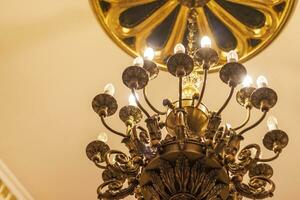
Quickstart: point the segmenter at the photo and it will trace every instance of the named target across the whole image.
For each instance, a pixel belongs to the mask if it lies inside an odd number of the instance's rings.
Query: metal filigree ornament
[[[158,0],[133,0],[127,1],[93,0],[89,0],[96,16],[101,25],[116,44],[132,56],[141,55],[147,45],[156,49],[156,56],[155,60],[161,69],[167,70],[165,61],[172,55],[173,47],[178,43],[188,44],[187,36],[188,34],[188,26],[187,21],[190,8],[195,8],[196,12],[196,16],[195,26],[201,36],[207,35],[212,38],[213,48],[217,51],[220,56],[220,60],[218,64],[210,68],[210,71],[218,71],[226,61],[226,53],[231,50],[236,50],[241,58],[241,61],[245,61],[258,53],[268,46],[280,32],[293,10],[296,0]],[[196,68],[199,72],[203,68]]]
[[[264,199],[274,195],[275,185],[271,179],[273,175],[273,169],[268,163],[278,158],[288,143],[288,135],[277,127],[277,122],[274,118],[269,118],[268,123],[269,130],[263,138],[263,143],[266,149],[274,152],[274,156],[270,158],[264,158],[261,153],[261,147],[257,144],[249,144],[241,149],[241,142],[246,138],[246,134],[260,124],[277,102],[277,93],[269,87],[264,77],[258,77],[258,88],[243,80],[247,75],[247,70],[238,60],[237,52],[231,51],[227,56],[227,63],[223,65],[219,71],[220,80],[231,88],[228,96],[218,110],[213,111],[204,105],[203,98],[205,94],[208,73],[214,66],[218,66],[219,55],[217,51],[211,47],[207,38],[203,39],[201,48],[194,44],[199,31],[195,26],[197,19],[196,14],[203,9],[202,4],[213,6],[218,2],[201,0],[189,1],[177,1],[188,8],[189,12],[187,23],[188,29],[187,39],[188,43],[185,48],[182,44],[176,45],[174,53],[166,62],[167,69],[171,75],[178,79],[178,99],[172,101],[168,99],[163,100],[164,111],[157,109],[147,97],[146,86],[157,78],[159,71],[157,64],[149,58],[140,59],[124,70],[122,77],[123,82],[131,91],[135,104],[122,107],[119,112],[119,117],[125,126],[125,131],[117,131],[109,126],[106,122],[107,118],[117,113],[118,105],[111,89],[106,89],[104,93],[98,95],[93,99],[92,106],[95,112],[99,115],[104,126],[111,132],[121,137],[123,143],[128,149],[129,154],[111,149],[104,141],[92,141],[86,148],[87,157],[98,167],[103,170],[102,176],[103,182],[97,190],[98,198],[106,200],[122,199],[133,194],[137,200],[240,200],[244,197],[252,199]],[[236,100],[245,110],[247,114],[245,121],[238,126],[232,127],[228,124],[222,124],[222,114],[237,90]],[[107,15],[110,15],[110,9],[114,10],[116,5],[122,5],[125,11],[129,5],[138,5],[137,1],[126,1],[126,5],[118,1],[112,1],[107,10]],[[248,125],[253,108],[263,114],[255,123]],[[145,101],[150,109],[146,109],[137,96],[138,90],[142,90]],[[260,4],[260,9],[266,9],[265,4],[278,4],[282,1],[269,1]],[[164,9],[168,10],[169,3],[164,3]],[[146,128],[140,124],[143,119]],[[239,1],[243,4],[250,1]],[[107,16],[108,20],[115,19]],[[202,76],[199,69],[203,72]]]

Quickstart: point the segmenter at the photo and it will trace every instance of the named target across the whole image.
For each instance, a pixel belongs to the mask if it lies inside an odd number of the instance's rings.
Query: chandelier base
[[[160,154],[151,160],[141,174],[140,184],[142,193],[145,200],[157,199],[166,200],[175,200],[184,199],[188,200],[201,199],[213,199],[218,197],[223,200],[227,199],[229,192],[229,179],[228,174],[222,166],[213,156],[208,157],[204,145],[196,140],[187,140],[181,143],[176,140],[175,137],[170,137],[165,139]]]

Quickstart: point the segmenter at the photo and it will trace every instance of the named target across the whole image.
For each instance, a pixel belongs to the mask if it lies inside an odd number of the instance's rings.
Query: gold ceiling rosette
[[[197,14],[197,31],[198,36],[202,36],[206,35],[212,38],[212,47],[217,50],[220,56],[220,63],[209,70],[216,71],[226,62],[226,54],[231,50],[237,50],[241,61],[245,61],[260,52],[273,41],[282,29],[293,10],[296,0],[89,0],[98,20],[112,40],[131,56],[141,55],[147,46],[149,46],[155,49],[156,53],[155,61],[158,63],[161,69],[166,69],[165,62],[173,52],[174,46],[178,43],[188,44],[187,38],[188,30],[187,23],[190,7],[194,7]]]

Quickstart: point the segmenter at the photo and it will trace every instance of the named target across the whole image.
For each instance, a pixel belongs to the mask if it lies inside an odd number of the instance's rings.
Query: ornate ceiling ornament
[[[231,50],[237,50],[241,62],[245,61],[260,52],[271,43],[280,32],[292,12],[296,0],[189,0],[135,0],[125,1],[115,0],[111,1],[105,0],[90,0],[90,3],[95,13],[98,20],[111,39],[125,51],[132,56],[141,55],[146,47],[150,46],[155,49],[156,53],[155,60],[161,69],[166,70],[165,62],[172,54],[174,45],[182,43],[186,46],[188,42],[188,31],[187,22],[189,10],[192,6],[197,11],[195,24],[197,32],[200,36],[208,35],[212,40],[212,46],[218,53],[220,57],[220,62],[209,70],[216,71],[226,62],[226,54]]]

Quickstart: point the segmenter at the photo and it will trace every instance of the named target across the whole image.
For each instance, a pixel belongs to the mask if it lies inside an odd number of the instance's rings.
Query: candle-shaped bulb
[[[112,164],[113,163],[117,162],[116,161],[116,154],[115,154],[111,155]]]
[[[153,49],[149,47],[145,49],[144,54],[144,58],[148,60],[153,60],[153,59],[155,55],[155,53]]]
[[[244,78],[242,83],[243,87],[249,87],[253,84],[253,80],[251,76],[247,75],[244,77]]]
[[[136,57],[133,61],[133,65],[141,67],[143,67],[144,63],[144,59],[140,56]]]
[[[228,123],[226,123],[226,129],[228,130],[232,129],[232,125]]]
[[[269,130],[270,131],[278,129],[278,122],[276,117],[272,116],[270,116],[267,121],[267,125]]]
[[[174,49],[174,53],[185,53],[185,48],[183,44],[180,43],[176,45]]]
[[[258,88],[265,87],[269,86],[268,85],[268,82],[266,78],[267,77],[261,76],[260,75],[257,79],[256,83],[257,83]]]
[[[113,85],[114,84],[108,83],[104,88],[104,93],[108,94],[112,96],[115,94],[115,89]]]
[[[201,48],[211,48],[212,43],[210,38],[207,36],[203,36],[201,39],[200,44]]]
[[[230,62],[238,62],[239,58],[238,53],[234,50],[232,50],[228,52],[227,55],[227,60],[228,64]]]
[[[136,95],[137,100],[139,100],[139,97],[137,93],[135,93],[135,96],[131,93],[129,96],[128,101],[129,101],[129,105],[133,106],[137,106],[135,97]]]
[[[108,141],[108,137],[106,133],[104,132],[102,132],[98,135],[97,140],[101,141],[105,143]]]

